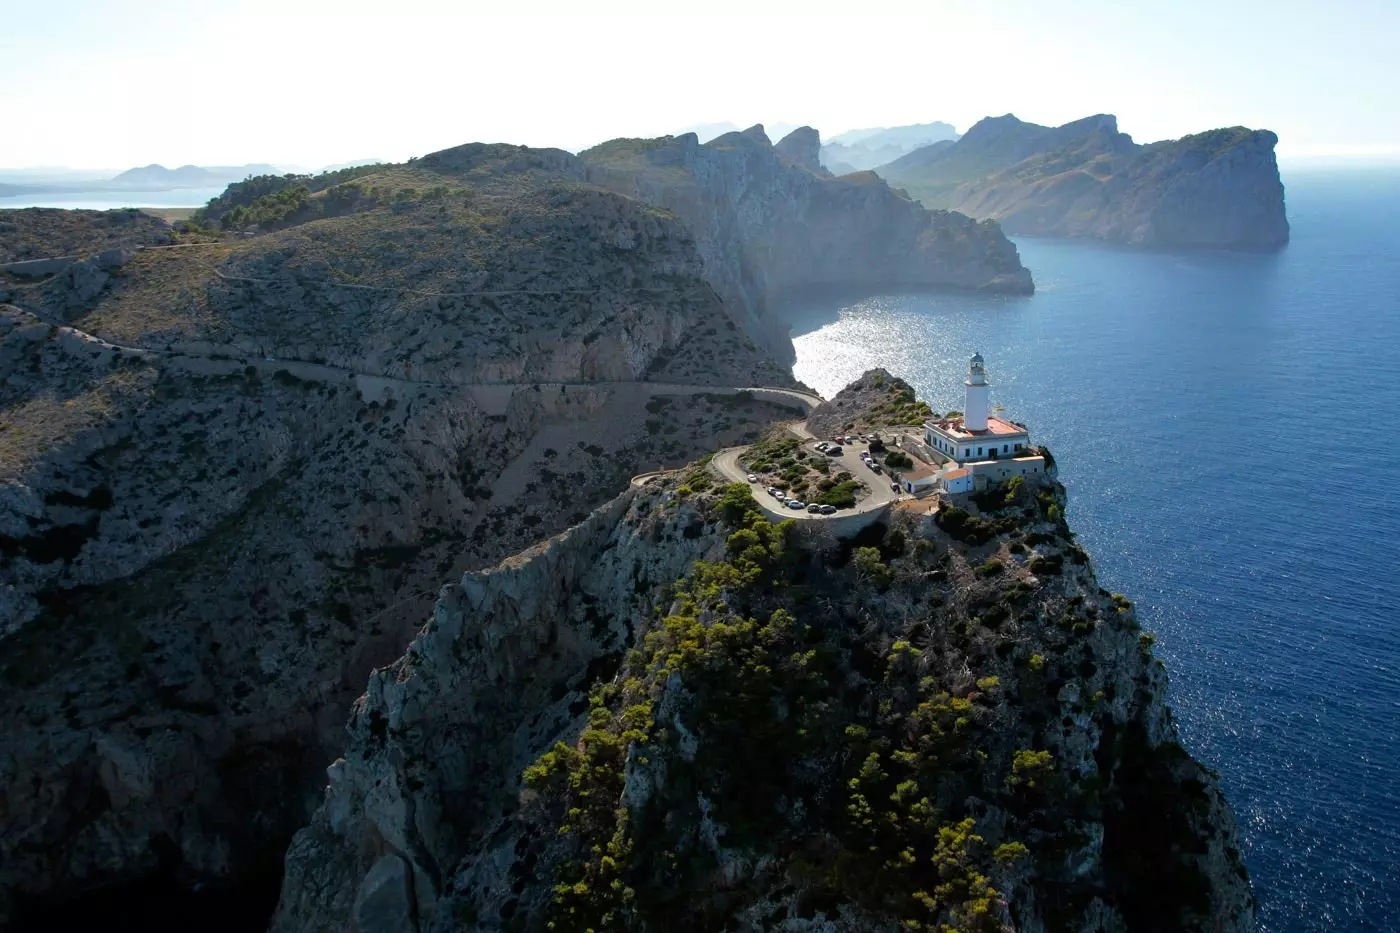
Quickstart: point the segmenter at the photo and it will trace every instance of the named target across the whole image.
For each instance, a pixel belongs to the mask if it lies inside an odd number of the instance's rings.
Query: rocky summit
[[[959,506],[944,499],[909,501],[851,540],[837,540],[818,523],[772,522],[758,510],[747,484],[727,485],[703,461],[632,488],[559,537],[444,588],[427,624],[400,660],[373,674],[350,719],[348,747],[333,765],[323,806],[291,846],[274,932],[494,930],[901,931],[1252,931],[1254,907],[1234,819],[1214,776],[1181,749],[1165,699],[1166,675],[1127,598],[1102,590],[1065,520],[1065,492],[1053,477],[995,487]]]
[[[1282,186],[1274,150],[1278,138],[1269,131],[1232,127],[1144,145],[1119,132],[1113,115],[1097,115],[1054,128],[1027,123],[1009,115],[981,120],[956,142],[945,142],[914,151],[875,170],[892,184],[904,188],[928,206],[960,211],[975,217],[996,219],[1012,234],[1089,237],[1149,247],[1228,249],[1258,251],[1280,249],[1290,238]]]

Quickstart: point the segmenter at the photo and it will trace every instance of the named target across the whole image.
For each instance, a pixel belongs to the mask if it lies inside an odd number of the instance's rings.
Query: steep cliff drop
[[[919,500],[849,541],[761,517],[746,485],[724,486],[703,464],[632,489],[562,536],[443,590],[431,620],[401,660],[373,675],[351,718],[349,747],[332,767],[324,805],[290,848],[275,933],[501,930],[959,931],[1252,931],[1254,907],[1234,819],[1213,775],[1180,748],[1165,700],[1166,675],[1126,598],[1103,590],[1064,521],[1065,491],[1053,478],[987,490],[966,505]]]
[[[791,359],[785,330],[766,313],[774,301],[796,290],[888,291],[893,289],[947,287],[1025,293],[1033,291],[1031,275],[997,225],[946,211],[925,209],[868,172],[833,178],[816,163],[821,144],[815,130],[803,126],[773,147],[760,125],[701,144],[695,135],[610,141],[581,153],[590,181],[676,213],[697,241],[708,278],[730,307],[748,311],[751,331],[771,334],[765,343],[785,360]]]
[[[1113,115],[1096,115],[1055,128],[1027,123],[1009,115],[981,120],[956,142],[917,150],[875,170],[928,205],[995,219],[1010,233],[1097,238],[1147,247],[1267,251],[1282,248],[1290,236],[1275,153],[1276,134],[1234,126],[1140,146],[1120,131]]]

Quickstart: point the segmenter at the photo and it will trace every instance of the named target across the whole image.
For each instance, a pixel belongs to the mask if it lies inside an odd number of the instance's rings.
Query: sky
[[[944,120],[963,130],[983,116],[1011,113],[1032,122],[1057,124],[1094,113],[1115,113],[1121,129],[1142,143],[1230,124],[1269,128],[1280,134],[1279,159],[1332,156],[1400,157],[1400,49],[1400,0],[1113,0],[862,0],[837,3],[716,0],[680,5],[622,0],[476,2],[460,0],[0,0],[0,168],[51,166],[121,169],[147,163],[222,165],[262,162],[309,167],[369,158],[397,160],[476,140],[578,149],[616,136],[654,136],[709,122],[809,124],[829,136],[849,129]]]

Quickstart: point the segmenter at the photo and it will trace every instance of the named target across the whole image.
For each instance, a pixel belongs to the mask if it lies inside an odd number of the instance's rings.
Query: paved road
[[[864,465],[858,454],[869,446],[867,444],[845,446],[842,456],[828,458],[833,466],[851,473],[853,477],[865,483],[870,488],[870,494],[852,509],[841,509],[831,516],[787,509],[767,493],[766,488],[759,484],[747,482],[747,473],[737,461],[749,446],[729,448],[718,453],[711,461],[711,468],[729,482],[741,482],[750,486],[756,499],[765,512],[772,516],[816,521],[839,518],[883,509],[903,496],[890,488],[891,479],[887,473],[877,474]],[[814,450],[812,441],[805,444],[813,456],[827,456]]]

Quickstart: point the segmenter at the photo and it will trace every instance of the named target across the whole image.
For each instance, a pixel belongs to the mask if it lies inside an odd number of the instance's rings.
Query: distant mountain
[[[696,124],[676,131],[672,135],[677,137],[690,133],[694,133],[702,144],[732,132],[739,132],[742,128],[734,123],[726,121],[715,123]],[[766,125],[771,138],[780,139],[801,128],[797,125],[779,121]]]
[[[126,170],[110,180],[111,184],[124,187],[183,188],[220,186],[256,175],[278,174],[277,168],[270,164],[256,163],[238,166],[221,166],[203,167],[192,165],[185,165],[172,170],[157,164]]]
[[[996,219],[1008,233],[1089,237],[1154,247],[1272,250],[1283,246],[1290,236],[1274,149],[1278,138],[1270,131],[1231,127],[1141,146],[1119,131],[1115,116],[1100,114],[1054,128],[1027,123],[1010,114],[981,120],[956,142],[928,145],[877,168],[877,173],[932,208],[957,210],[980,219]]]
[[[934,143],[959,139],[956,129],[948,123],[934,122],[925,124],[852,130],[830,138],[823,147],[821,155],[822,164],[835,174],[846,174],[854,171],[867,170],[893,161],[907,154]]]

